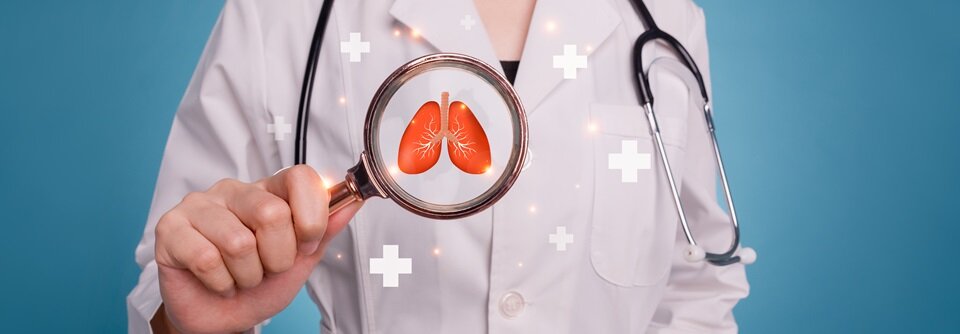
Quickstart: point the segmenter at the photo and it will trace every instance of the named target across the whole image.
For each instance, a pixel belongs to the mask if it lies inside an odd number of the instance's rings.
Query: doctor
[[[323,41],[310,119],[308,164],[276,172],[292,164],[294,152],[290,124],[295,122],[302,76],[321,0],[227,0],[180,106],[170,132],[148,221],[135,258],[144,271],[128,298],[129,330],[134,333],[217,332],[258,331],[259,325],[286,307],[304,284],[321,311],[323,333],[733,333],[738,330],[731,310],[749,291],[742,263],[721,267],[682,260],[683,240],[663,174],[656,164],[610,165],[611,157],[630,157],[629,161],[644,161],[656,153],[632,81],[630,49],[644,27],[627,0],[522,0],[389,0],[336,2]],[[511,191],[491,209],[458,221],[432,221],[406,212],[389,200],[371,200],[361,209],[356,204],[328,218],[324,182],[336,182],[360,155],[366,105],[383,79],[398,66],[415,57],[436,52],[464,53],[501,67],[511,77],[529,115],[530,160]],[[670,70],[677,61],[658,44],[645,48],[643,60],[660,64],[649,69],[665,139],[690,220],[705,249],[721,249],[731,242],[725,215],[715,200],[716,177],[708,135],[685,73]],[[710,83],[703,11],[689,0],[646,0],[659,25],[686,45]]]

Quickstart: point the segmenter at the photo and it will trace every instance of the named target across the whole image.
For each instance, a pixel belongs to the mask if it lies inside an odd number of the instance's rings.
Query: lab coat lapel
[[[410,29],[407,33],[428,42],[441,52],[448,52],[465,54],[479,59],[502,71],[501,66],[497,58],[487,33],[476,10],[472,0],[396,0],[390,10],[391,15]],[[464,20],[473,22],[469,29],[463,24]]]
[[[524,47],[516,80],[516,88],[528,113],[532,113],[547,95],[562,82],[577,79],[564,79],[563,69],[554,67],[554,56],[564,54],[564,45],[576,45],[577,55],[587,55],[601,45],[620,22],[620,16],[607,1],[559,0],[541,0],[536,3],[535,9]],[[593,64],[588,55],[586,69],[577,69],[578,74],[600,64]]]

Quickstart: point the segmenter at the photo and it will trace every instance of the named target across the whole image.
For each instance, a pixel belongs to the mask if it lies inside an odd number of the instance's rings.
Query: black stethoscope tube
[[[315,29],[308,55],[299,104],[295,142],[295,151],[294,164],[306,164],[307,135],[309,112],[312,96],[312,92],[316,76],[319,56],[325,30],[331,14],[334,0],[328,0],[323,2],[320,14]]]

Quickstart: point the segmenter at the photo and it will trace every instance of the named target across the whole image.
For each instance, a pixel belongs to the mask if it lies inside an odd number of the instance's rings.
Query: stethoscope
[[[487,208],[502,197],[518,177],[526,151],[526,120],[522,105],[510,85],[488,65],[471,57],[453,54],[436,54],[419,58],[406,64],[392,74],[377,92],[369,110],[365,130],[365,150],[359,163],[349,171],[345,181],[331,188],[331,213],[349,203],[375,196],[390,198],[410,211],[430,218],[443,219],[460,218]],[[477,198],[471,205],[463,207],[438,207],[423,203],[403,192],[383,169],[383,162],[377,159],[375,139],[377,125],[382,116],[384,105],[403,82],[432,68],[445,66],[467,68],[496,88],[510,108],[514,125],[514,152],[510,158],[510,164],[494,188]],[[689,262],[706,261],[712,265],[722,266],[738,263],[750,264],[756,260],[756,252],[750,248],[740,248],[740,229],[716,136],[709,99],[703,78],[694,60],[678,40],[659,28],[642,0],[630,0],[648,29],[636,39],[632,54],[639,101],[642,106],[658,151],[659,159],[667,178],[676,210],[688,245],[683,256]],[[714,151],[718,169],[733,228],[734,237],[728,249],[722,253],[707,252],[700,246],[691,232],[661,134],[654,108],[654,101],[648,74],[643,71],[642,48],[648,44],[658,40],[665,42],[679,57],[681,62],[693,75],[703,99],[703,110]],[[295,164],[306,164],[308,119],[319,54],[325,29],[330,17],[334,0],[323,2],[309,50],[298,109],[294,160]]]
[[[726,175],[717,139],[708,95],[702,75],[692,57],[676,38],[660,29],[642,0],[631,0],[641,19],[647,26],[647,31],[640,35],[634,44],[633,53],[635,78],[637,85],[639,102],[643,106],[648,123],[656,144],[662,166],[666,173],[677,213],[685,236],[689,244],[684,253],[685,258],[691,262],[705,260],[714,265],[723,266],[736,263],[752,264],[756,259],[756,252],[751,248],[742,248],[737,256],[737,252],[740,247],[740,229],[728,181]],[[723,253],[707,253],[697,242],[692,234],[684,212],[680,196],[661,135],[658,121],[653,106],[653,96],[648,75],[643,70],[642,50],[645,45],[658,40],[665,42],[677,54],[684,65],[694,76],[703,100],[703,111],[713,148],[725,198],[733,227],[734,237],[728,250]]]

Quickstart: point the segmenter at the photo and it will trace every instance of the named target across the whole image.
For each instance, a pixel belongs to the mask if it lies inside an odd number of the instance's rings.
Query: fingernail
[[[314,253],[319,247],[320,241],[318,240],[319,241],[314,241],[302,243],[299,246],[299,251],[300,255],[309,255]]]

